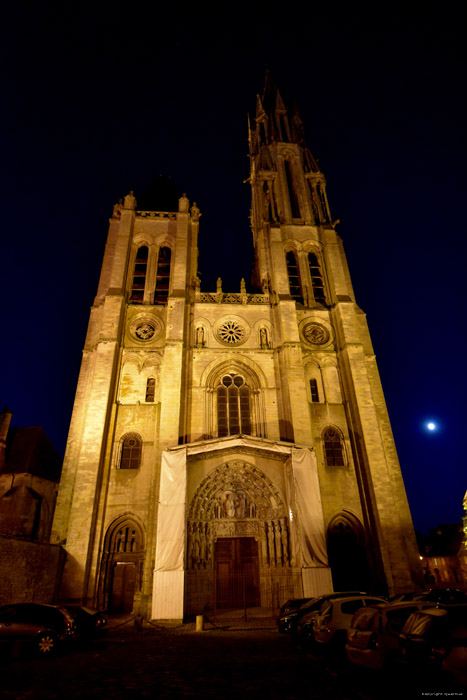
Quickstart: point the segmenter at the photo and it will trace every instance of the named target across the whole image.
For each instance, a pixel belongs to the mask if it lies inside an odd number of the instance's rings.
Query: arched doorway
[[[278,590],[288,584],[291,576],[290,559],[290,538],[288,520],[282,498],[277,489],[264,473],[252,465],[239,461],[233,461],[213,469],[201,482],[192,499],[188,512],[187,533],[185,607],[186,614],[197,614],[205,609],[225,609],[271,607],[274,596],[278,598]]]
[[[372,588],[371,571],[367,555],[365,535],[362,525],[356,516],[348,512],[343,512],[335,515],[330,521],[327,533],[328,554],[332,575],[334,591],[358,590],[363,591],[370,591]]]
[[[144,537],[142,528],[134,518],[127,516],[122,516],[112,523],[107,530],[102,561],[102,588],[103,606],[112,612],[121,613],[131,613],[133,609],[135,596],[141,587],[142,579],[142,569],[144,558]]]

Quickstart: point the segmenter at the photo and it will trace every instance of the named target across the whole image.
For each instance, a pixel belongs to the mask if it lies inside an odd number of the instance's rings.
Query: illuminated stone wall
[[[0,556],[2,572],[2,584],[0,588],[0,605],[15,602],[30,602],[53,603],[57,597],[57,585],[60,580],[64,559],[64,551],[61,547],[47,544],[24,541],[10,537],[0,535]]]
[[[199,209],[183,195],[176,212],[139,211],[132,193],[114,207],[97,295],[91,311],[51,541],[66,546],[67,560],[61,591],[62,598],[88,601],[101,606],[111,602],[113,568],[118,557],[136,582],[131,608],[144,614],[150,612],[156,549],[161,452],[179,445],[207,442],[222,462],[223,457],[219,426],[219,387],[226,375],[236,377],[248,388],[251,433],[255,439],[305,446],[316,453],[324,527],[354,533],[358,547],[368,555],[372,588],[381,592],[408,591],[423,583],[413,527],[365,315],[356,304],[341,239],[330,216],[323,175],[304,144],[282,108],[258,108],[256,132],[250,131],[252,204],[251,221],[255,250],[257,290],[251,291],[239,280],[237,290],[224,290],[220,278],[216,289],[202,290],[197,274]],[[170,285],[166,300],[154,302],[160,250],[171,249]],[[285,481],[278,461],[266,460],[260,468],[286,504]],[[130,436],[142,449],[138,469],[121,468],[124,443]],[[133,296],[139,249],[147,248],[145,279],[138,301]],[[331,464],[323,442],[329,428],[340,444],[337,463]],[[293,296],[288,257],[294,256],[301,294]],[[195,471],[188,474],[189,498],[199,486]],[[123,537],[138,532],[138,556]],[[320,263],[319,281],[310,267],[310,254]],[[204,478],[210,461],[198,461],[199,479]],[[295,189],[295,204],[290,198],[290,187]]]

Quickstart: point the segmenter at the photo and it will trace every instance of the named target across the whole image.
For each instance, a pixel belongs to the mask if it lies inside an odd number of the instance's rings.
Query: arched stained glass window
[[[171,249],[167,247],[161,247],[159,251],[156,275],[156,282],[154,296],[154,304],[166,304],[169,293],[171,264]]]
[[[303,303],[302,289],[298,262],[294,251],[288,251],[286,254],[286,262],[289,281],[290,295],[296,300]]]
[[[130,434],[123,437],[123,442],[120,466],[121,469],[137,469],[141,466],[142,443],[141,438],[135,434]]]
[[[131,297],[130,299],[132,303],[143,303],[148,261],[148,246],[143,246],[138,249],[136,257],[131,292]]]
[[[243,434],[251,434],[250,399],[250,390],[243,377],[235,374],[229,374],[224,376],[217,390],[218,428],[218,436],[223,437],[228,435]]]
[[[323,431],[323,437],[325,460],[327,466],[345,466],[344,455],[344,451],[342,437],[338,430],[330,425]]]
[[[309,268],[314,298],[318,303],[326,304],[326,299],[323,279],[318,259],[315,253],[311,252],[308,255]]]

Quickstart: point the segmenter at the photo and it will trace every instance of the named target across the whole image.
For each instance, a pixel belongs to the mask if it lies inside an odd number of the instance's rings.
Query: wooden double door
[[[240,537],[236,538],[220,538],[216,541],[214,550],[215,558],[216,588],[216,608],[221,609],[230,609],[260,606],[259,566],[258,557],[258,542],[252,537]]]
[[[112,583],[109,608],[112,612],[121,613],[132,613],[136,583],[136,562],[126,561],[118,561],[114,563],[112,579]]]

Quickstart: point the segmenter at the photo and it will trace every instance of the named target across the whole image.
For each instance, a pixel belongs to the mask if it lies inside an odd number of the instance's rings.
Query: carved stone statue
[[[245,518],[247,514],[246,511],[246,496],[244,491],[237,491],[235,495],[235,516],[238,518]]]
[[[200,211],[196,204],[196,202],[193,202],[193,205],[190,210],[192,220],[195,221],[199,221],[199,219],[201,215]]]
[[[188,212],[189,204],[189,200],[186,196],[186,192],[185,194],[184,192],[181,198],[179,198],[179,212]]]
[[[261,327],[259,332],[260,336],[260,345],[261,349],[270,349],[270,344],[268,335],[268,331],[265,327]]]
[[[134,191],[132,190],[131,189],[129,194],[125,196],[124,201],[124,209],[135,210],[136,206],[136,199],[134,195]]]
[[[119,202],[113,205],[113,209],[112,218],[120,218],[121,216],[121,212],[123,208],[123,202],[121,198],[117,201]]]
[[[280,522],[281,530],[282,549],[283,557],[283,561],[284,565],[287,565],[289,561],[288,541],[287,522],[287,518],[282,518]]]
[[[225,492],[223,499],[223,506],[224,516],[228,518],[235,518],[235,505],[232,492]]]
[[[205,343],[204,332],[204,327],[202,326],[198,326],[196,330],[196,343],[197,347],[204,347]]]
[[[241,279],[240,288],[240,293],[242,294],[246,294],[246,286],[244,278]]]
[[[222,280],[219,276],[217,280],[216,291],[219,294],[223,293],[222,292]]]

